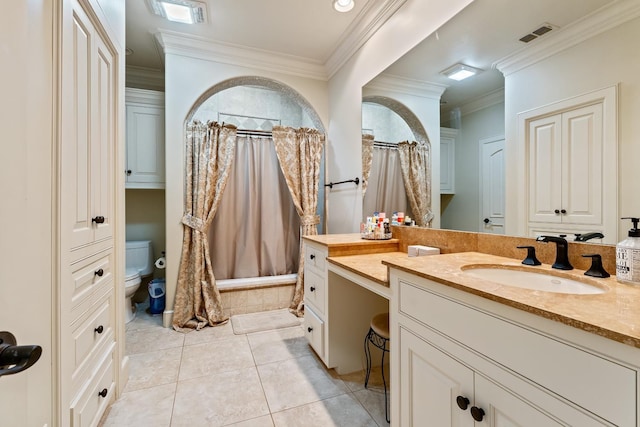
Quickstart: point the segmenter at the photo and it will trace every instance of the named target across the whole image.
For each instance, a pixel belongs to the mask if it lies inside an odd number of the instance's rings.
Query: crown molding
[[[483,109],[505,102],[505,91],[503,87],[494,91],[488,93],[472,100],[460,106],[461,114],[464,116]]]
[[[125,99],[127,103],[151,104],[160,105],[164,106],[164,92],[152,90],[143,89],[127,87],[125,89]]]
[[[333,52],[328,59],[325,64],[326,69],[329,77],[333,76],[387,21],[390,17],[394,15],[407,0],[383,0],[381,1],[369,1],[361,11],[359,15],[346,30],[344,35],[339,40]]]
[[[164,71],[143,67],[127,65],[126,68],[126,86],[129,87],[153,90],[164,91],[165,79]]]
[[[448,86],[445,85],[407,78],[389,74],[381,74],[365,86],[366,89],[387,91],[438,100],[439,101],[442,95]]]
[[[170,54],[245,67],[286,74],[326,81],[328,77],[323,65],[315,61],[295,56],[228,43],[215,42],[205,38],[178,32],[160,29],[155,36],[165,55]]]
[[[548,38],[542,38],[533,42],[535,44],[526,47],[515,53],[495,62],[492,66],[500,71],[506,76],[536,63],[582,42],[640,16],[640,3],[636,0],[619,0],[594,12],[582,19],[566,27],[559,29],[556,34],[550,34]]]

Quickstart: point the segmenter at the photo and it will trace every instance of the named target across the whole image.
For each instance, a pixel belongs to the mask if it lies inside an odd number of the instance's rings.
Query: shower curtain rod
[[[272,131],[254,130],[242,129],[238,129],[237,131],[237,135],[246,136],[264,136],[271,137],[272,135]]]
[[[386,148],[397,149],[397,143],[390,143],[386,142],[374,141],[373,146],[375,147]]]

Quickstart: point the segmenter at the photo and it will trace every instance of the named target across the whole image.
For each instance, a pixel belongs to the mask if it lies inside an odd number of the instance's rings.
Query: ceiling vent
[[[545,23],[538,28],[525,35],[519,39],[521,42],[528,43],[546,34],[556,28],[552,24]]]

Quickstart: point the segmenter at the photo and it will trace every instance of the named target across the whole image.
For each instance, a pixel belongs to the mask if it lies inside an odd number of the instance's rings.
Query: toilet
[[[126,251],[125,288],[125,322],[128,323],[134,319],[136,310],[131,298],[135,294],[141,283],[143,278],[150,276],[153,272],[153,257],[152,242],[149,240],[143,240],[141,241],[126,241]]]

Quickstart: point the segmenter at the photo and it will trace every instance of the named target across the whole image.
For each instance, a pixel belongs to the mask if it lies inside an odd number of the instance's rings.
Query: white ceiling
[[[380,19],[385,8],[400,6],[404,0],[355,0],[356,6],[350,13],[338,13],[332,9],[332,0],[206,0],[209,24],[189,25],[170,22],[152,13],[145,0],[127,0],[127,47],[134,52],[127,57],[127,65],[162,70],[162,55],[154,37],[159,28],[201,37],[217,42],[284,54],[321,65],[326,65],[340,44],[366,34],[368,26]],[[616,0],[475,0],[466,9],[385,71],[389,75],[448,86],[443,96],[446,105],[457,105],[502,87],[505,82],[500,72],[491,68],[495,61],[536,43],[525,44],[517,40],[546,22],[557,28],[544,37],[552,37],[573,22]],[[462,62],[487,71],[457,84],[438,73],[456,62]]]
[[[199,0],[207,4],[208,23],[195,25],[182,24],[168,21],[152,13],[146,0],[126,0],[126,33],[127,47],[134,52],[127,57],[127,65],[163,70],[162,56],[153,36],[159,28],[201,37],[218,42],[285,54],[322,65],[326,63],[342,41],[352,33],[376,18],[375,12],[380,10],[382,5],[396,2],[389,0],[355,0],[355,8],[347,13],[339,13],[333,9],[331,0]]]

